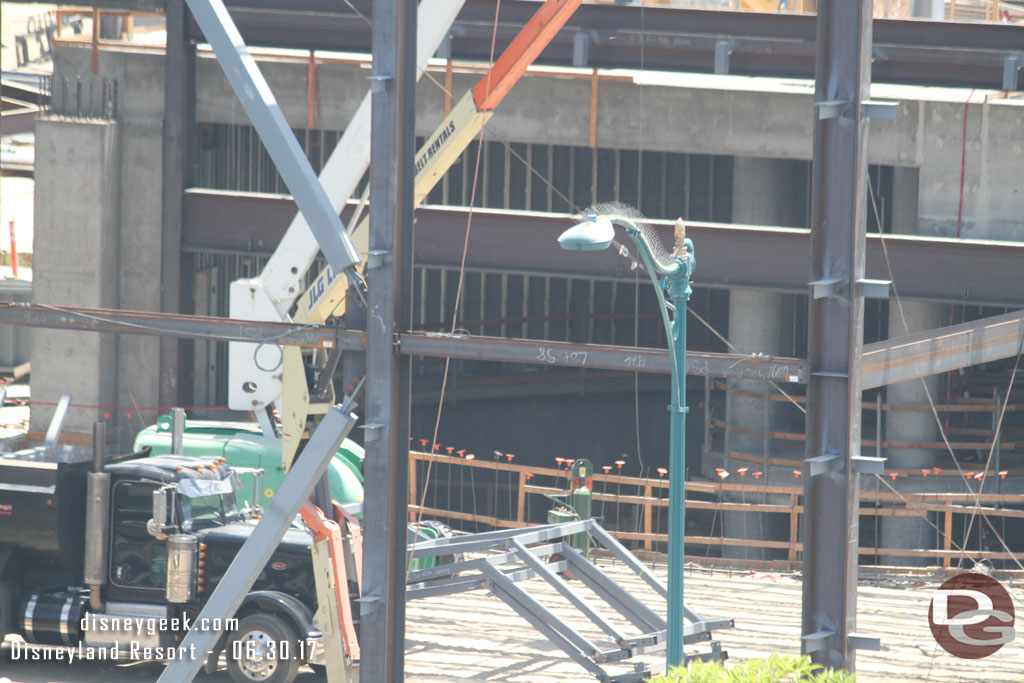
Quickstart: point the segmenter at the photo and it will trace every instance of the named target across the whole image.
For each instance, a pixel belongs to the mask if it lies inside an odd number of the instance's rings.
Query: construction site
[[[1024,681],[1024,655],[1015,614],[1024,600],[1024,4],[991,0],[101,0],[71,7],[3,0],[0,184],[0,683],[516,681]],[[737,673],[781,657],[838,677]]]

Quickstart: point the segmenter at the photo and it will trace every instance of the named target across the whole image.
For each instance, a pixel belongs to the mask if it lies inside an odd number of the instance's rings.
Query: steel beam
[[[537,63],[572,66],[577,34],[587,35],[587,66],[605,68],[637,68],[714,73],[716,45],[725,40],[730,46],[729,74],[811,79],[814,74],[815,40],[815,16],[742,12],[612,4],[588,4],[581,7]],[[875,21],[877,38],[874,56],[877,82],[1001,89],[1004,56],[1020,52],[1020,28],[1014,26],[880,19]],[[353,0],[351,5],[322,0],[302,0],[284,5],[283,0],[229,0],[245,39],[255,45],[369,52],[369,37],[363,15],[370,16],[370,0]],[[486,61],[489,54],[496,0],[469,0],[455,27],[451,44],[453,59]],[[496,45],[502,50],[535,10],[535,4],[529,0],[502,0]]]
[[[1024,241],[962,240],[920,236],[868,234],[866,278],[897,281],[901,298],[978,305],[1024,307],[1024,292],[1019,285],[1020,263],[1024,262]],[[809,229],[687,222],[688,235],[701,246],[702,261],[715,266],[695,272],[694,286],[718,288],[752,288],[803,294],[807,292],[806,274],[811,255]],[[547,244],[570,224],[568,217],[544,213],[479,209],[473,211],[473,238],[465,267],[471,272],[495,272],[614,280],[632,283],[635,279],[627,261],[611,251],[594,252],[591,258],[567,261],[556,251],[536,249],[536,244]],[[287,196],[190,189],[185,193],[183,238],[186,250],[265,254],[273,252],[296,208]],[[459,268],[461,255],[447,245],[461,242],[467,218],[465,208],[429,206],[416,210],[416,264],[424,267]],[[666,242],[671,244],[671,221],[650,221]],[[885,256],[887,250],[892,269],[891,275]]]
[[[164,112],[162,146],[160,304],[161,312],[179,313],[181,309],[182,255],[181,248],[183,191],[185,187],[184,174],[186,164],[188,128],[187,124],[188,110],[187,100],[194,89],[187,86],[187,52],[185,32],[186,13],[184,0],[168,0],[165,12],[167,31],[164,88]],[[182,366],[179,356],[179,340],[174,337],[161,337],[160,342],[158,391],[159,405],[177,405],[179,401],[179,370]]]
[[[667,350],[647,348],[503,338],[462,335],[455,336],[424,333],[403,333],[398,337],[402,353],[419,356],[448,357],[470,360],[485,360],[534,364],[558,367],[584,368],[660,374],[671,374],[671,365]],[[689,352],[687,360],[687,374],[698,376],[736,377],[798,383],[806,381],[806,363],[798,359],[788,358],[761,359],[739,354],[725,354],[706,352]]]
[[[203,340],[242,341],[326,349],[366,350],[366,332],[322,326],[235,320],[226,318],[78,307],[0,302],[0,325],[19,325],[42,328],[175,337]],[[868,389],[1015,356],[1024,341],[1024,313],[1016,312],[865,345],[862,358],[862,389]],[[668,353],[664,349],[418,332],[398,333],[398,349],[404,355],[464,359],[661,374],[671,374]],[[807,363],[804,359],[777,357],[769,359],[733,354],[689,351],[687,362],[687,375],[768,380],[791,383],[807,383]]]
[[[809,368],[806,429],[806,459],[832,457],[830,468],[814,476],[806,475],[801,651],[818,664],[853,671],[855,662],[848,636],[855,631],[858,547],[858,477],[853,468],[854,458],[860,456],[861,388],[864,300],[855,282],[865,277],[867,122],[862,105],[868,99],[871,79],[871,3],[866,0],[821,0],[818,4],[818,53],[816,74],[812,174],[812,254],[810,282],[838,279],[838,290],[830,296],[808,299],[808,354]],[[839,102],[838,112],[831,116],[821,104]]]
[[[368,261],[370,289],[367,315],[366,392],[367,402],[364,440],[366,449],[365,543],[361,605],[361,680],[397,682],[404,680],[406,537],[408,489],[408,432],[410,397],[410,358],[398,355],[395,332],[411,328],[414,124],[415,118],[416,0],[373,0],[371,103],[370,223]]]
[[[588,66],[604,68],[633,68],[714,73],[716,43],[727,41],[730,45],[729,73],[812,79],[814,71],[815,33],[813,15],[777,14],[597,3],[582,6],[540,58],[538,64],[572,66],[576,34],[588,34]],[[875,82],[1002,89],[1004,57],[1021,52],[1021,26],[995,24],[875,19],[874,74]],[[372,0],[352,0],[351,5],[332,0],[229,0],[228,5],[245,40],[252,45],[369,53],[370,39],[366,21],[357,11],[369,18]],[[453,59],[486,61],[489,55],[495,0],[469,0],[457,23],[451,44]],[[537,7],[532,0],[502,0],[497,38],[499,50],[508,43]],[[108,8],[161,10],[166,0],[91,0],[84,5]],[[189,37],[202,40],[197,26],[189,25]]]
[[[238,320],[206,316],[182,315],[76,307],[0,302],[0,324],[56,329],[177,337],[204,340],[241,341],[325,349],[366,350],[367,332],[320,326]],[[397,333],[394,345],[402,355],[480,360],[659,374],[671,374],[667,350],[648,348],[461,335],[450,336],[419,332]],[[796,358],[764,358],[708,352],[690,352],[687,365],[688,375],[730,377],[800,383],[806,382],[806,362]]]
[[[336,346],[360,348],[360,334],[323,326],[310,326],[280,323],[235,320],[227,318],[64,306],[0,302],[0,324],[29,326],[43,328],[175,337],[205,340],[259,342],[289,346],[330,349]]]
[[[1016,356],[1024,349],[1024,310],[888,340],[864,346],[862,365],[862,389],[868,389]]]
[[[274,497],[267,503],[260,521],[240,549],[197,617],[197,621],[205,620],[213,625],[233,616],[277,547],[302,505],[309,497],[314,485],[325,473],[329,461],[356,423],[356,416],[347,413],[344,407],[334,406],[327,412]],[[180,645],[181,652],[205,653],[201,655],[173,659],[159,676],[158,683],[176,683],[193,680],[206,661],[205,652],[212,652],[223,631],[213,628],[202,630],[197,628],[189,631]]]

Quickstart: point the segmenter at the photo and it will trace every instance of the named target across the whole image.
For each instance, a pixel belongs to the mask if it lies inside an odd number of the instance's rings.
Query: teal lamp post
[[[670,419],[668,574],[666,669],[683,664],[684,607],[683,590],[685,516],[685,429],[687,408],[685,404],[686,369],[686,307],[691,294],[690,279],[695,268],[695,259],[692,241],[685,237],[685,226],[681,219],[676,221],[674,250],[669,254],[662,253],[658,238],[630,217],[616,213],[595,213],[587,214],[585,221],[565,231],[558,239],[561,248],[572,250],[600,250],[608,247],[613,243],[616,224],[622,227],[635,244],[641,260],[655,287],[667,336],[672,368]]]

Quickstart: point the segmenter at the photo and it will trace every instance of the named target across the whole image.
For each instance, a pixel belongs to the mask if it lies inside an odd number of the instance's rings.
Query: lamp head
[[[610,219],[604,216],[598,216],[592,213],[581,223],[565,231],[559,236],[558,241],[561,247],[568,250],[600,250],[609,247],[614,237],[614,227]]]

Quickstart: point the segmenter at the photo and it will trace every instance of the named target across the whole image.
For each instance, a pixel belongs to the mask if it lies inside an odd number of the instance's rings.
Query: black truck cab
[[[213,653],[183,653],[204,658],[213,666],[223,649],[230,672],[234,680],[291,683],[301,663],[323,664],[318,631],[313,624],[316,602],[309,534],[304,528],[290,528],[236,614],[218,625],[196,624],[195,618],[258,521],[259,507],[238,510],[235,493],[242,484],[223,459],[168,455],[152,457],[146,451],[108,459],[99,469],[86,457],[37,450],[0,456],[0,637],[5,655],[13,662],[24,648],[78,649],[80,659],[91,649],[113,659],[170,659],[184,654],[174,650],[191,627],[221,627],[226,632]]]

